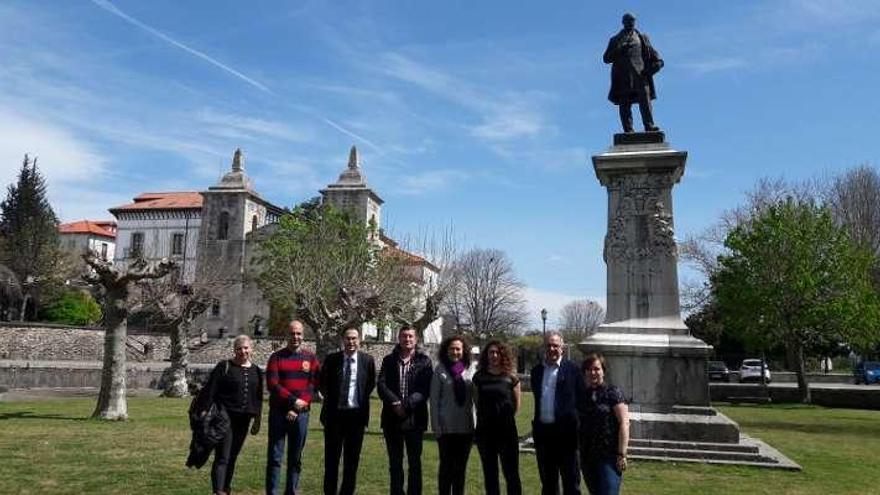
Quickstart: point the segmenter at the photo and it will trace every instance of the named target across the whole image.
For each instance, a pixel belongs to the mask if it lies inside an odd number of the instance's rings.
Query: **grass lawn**
[[[190,441],[185,413],[189,400],[149,398],[129,399],[129,422],[111,423],[86,419],[94,406],[93,398],[71,398],[0,404],[0,494],[133,493],[170,494],[210,493],[209,466],[199,471],[183,467]],[[624,493],[665,494],[845,494],[880,493],[880,472],[873,457],[880,449],[880,412],[776,405],[719,407],[747,432],[768,442],[802,465],[805,472],[795,473],[755,468],[666,463],[634,462],[624,478]],[[378,422],[379,401],[374,400],[374,412],[364,445],[359,476],[359,495],[388,494],[387,459]],[[266,435],[265,427],[258,436],[248,438],[239,462],[234,484],[234,493],[262,494]],[[322,435],[317,410],[313,410],[305,455],[301,492],[308,495],[322,493]],[[426,493],[436,492],[437,443],[426,439],[423,460]],[[534,456],[521,456],[521,473],[526,495],[540,493]],[[468,493],[476,494],[483,492],[479,456],[473,449],[468,472]],[[532,397],[526,394],[524,407],[518,419],[521,433],[528,431]]]

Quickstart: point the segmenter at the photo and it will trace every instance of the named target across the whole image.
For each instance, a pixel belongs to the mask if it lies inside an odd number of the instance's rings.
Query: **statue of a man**
[[[651,100],[656,98],[653,76],[663,67],[663,61],[646,36],[635,29],[635,16],[628,12],[622,17],[623,29],[611,38],[603,57],[605,64],[612,64],[611,75],[611,87],[608,97],[611,102],[618,106],[623,130],[628,133],[634,132],[631,104],[638,103],[645,131],[659,131],[653,120]]]

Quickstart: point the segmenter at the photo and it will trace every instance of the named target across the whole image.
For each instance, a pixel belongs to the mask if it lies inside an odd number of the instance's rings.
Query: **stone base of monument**
[[[607,265],[607,307],[605,324],[578,346],[584,351],[602,353],[606,359],[605,381],[621,388],[630,407],[631,457],[641,459],[745,464],[799,470],[798,465],[759,440],[742,435],[737,424],[711,407],[706,360],[713,348],[690,334],[680,315],[677,267],[677,246],[674,236],[672,189],[684,174],[687,152],[671,149],[662,132],[615,134],[612,147],[606,152],[592,157],[596,176],[608,192],[608,225],[603,256]]]

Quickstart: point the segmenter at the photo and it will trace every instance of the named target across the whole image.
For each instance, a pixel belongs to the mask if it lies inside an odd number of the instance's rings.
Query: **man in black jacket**
[[[580,495],[580,480],[578,460],[578,416],[585,404],[585,388],[583,378],[577,366],[563,356],[564,342],[560,333],[550,331],[545,338],[545,361],[532,369],[530,378],[534,399],[533,439],[542,487],[542,495],[557,495],[559,491],[559,480],[562,480],[563,491],[564,495]]]
[[[320,419],[324,427],[324,495],[337,495],[338,468],[341,454],[343,457],[343,468],[342,483],[338,495],[351,495],[355,493],[357,471],[365,428],[369,422],[370,396],[376,384],[376,371],[373,357],[360,351],[359,331],[355,328],[350,328],[344,331],[342,339],[343,350],[327,356],[321,369],[320,380],[320,389],[324,398]]]
[[[651,101],[657,97],[653,77],[665,64],[651,44],[648,36],[635,29],[635,16],[630,13],[625,13],[622,20],[624,28],[610,39],[602,60],[607,64],[612,64],[611,75],[612,82],[608,97],[611,102],[619,106],[619,113],[624,132],[629,133],[634,132],[631,104],[638,103],[644,127],[646,132],[660,130],[654,122]]]
[[[379,396],[383,402],[381,425],[383,429],[389,461],[391,495],[421,495],[422,485],[421,456],[423,435],[428,423],[427,401],[430,391],[430,386],[433,373],[431,360],[427,355],[417,350],[417,338],[415,328],[403,327],[398,333],[398,344],[390,354],[384,358],[378,380],[377,387]],[[403,489],[404,483],[403,462],[404,446],[409,466],[406,493]]]

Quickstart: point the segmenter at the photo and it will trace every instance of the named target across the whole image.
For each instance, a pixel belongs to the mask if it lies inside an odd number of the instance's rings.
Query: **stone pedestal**
[[[711,347],[690,335],[681,318],[677,272],[677,249],[674,233],[672,188],[684,174],[687,152],[672,149],[665,141],[663,133],[618,134],[611,149],[593,157],[594,170],[600,182],[608,191],[608,226],[603,254],[607,265],[607,316],[597,333],[579,345],[583,350],[602,353],[608,360],[607,381],[622,387],[630,402],[631,418],[631,434],[634,439],[688,442],[739,442],[738,425],[710,408],[706,363]]]
[[[629,453],[633,458],[689,462],[730,463],[799,470],[798,465],[759,440],[742,435],[737,424],[711,408],[706,364],[711,347],[691,335],[681,319],[677,270],[677,247],[674,236],[672,188],[682,179],[688,153],[671,149],[662,132],[615,134],[614,145],[606,152],[592,157],[599,182],[608,190],[608,229],[605,239],[604,256],[607,266],[607,301],[606,320],[596,333],[578,345],[585,351],[602,353],[607,359],[606,381],[622,388],[629,402],[631,439]],[[522,446],[525,451],[532,447],[527,439]]]

